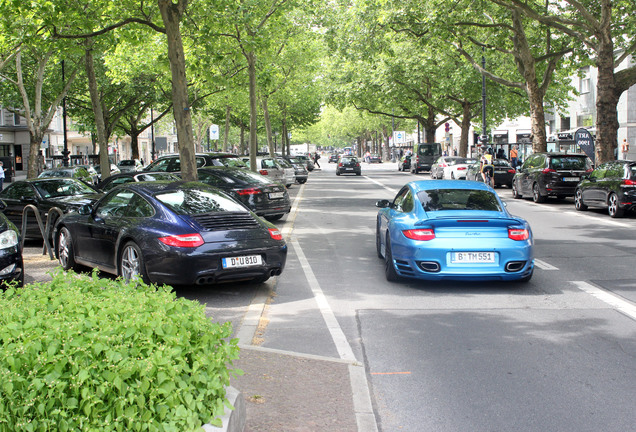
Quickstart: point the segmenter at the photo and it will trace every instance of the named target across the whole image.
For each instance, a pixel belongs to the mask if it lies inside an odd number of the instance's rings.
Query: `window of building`
[[[571,128],[570,123],[570,117],[562,117],[561,120],[560,130],[563,131],[569,130]]]
[[[590,67],[588,66],[583,68],[582,67],[579,85],[579,90],[581,94],[589,93],[590,91]]]

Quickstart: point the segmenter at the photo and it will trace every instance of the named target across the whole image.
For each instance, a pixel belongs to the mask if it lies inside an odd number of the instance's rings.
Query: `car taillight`
[[[342,161],[341,163],[340,161],[338,164],[338,167],[342,167],[343,165]]]
[[[259,173],[262,175],[266,176],[268,175],[268,171],[266,169],[263,169],[259,170]]]
[[[542,170],[542,173],[546,173],[544,174],[550,173],[554,173],[557,171],[555,170],[550,168],[546,168]]]
[[[624,185],[632,186],[636,186],[636,180],[629,179],[626,179],[622,180],[621,184]]]
[[[434,229],[412,229],[410,230],[402,230],[403,234],[408,238],[413,240],[428,241],[434,239],[435,237]]]
[[[272,239],[277,240],[282,240],[283,238],[282,234],[279,229],[273,228],[269,228],[268,230]]]
[[[457,169],[458,171],[462,170],[466,170],[468,168],[466,167],[458,167]]]
[[[447,167],[449,166],[445,163],[441,163],[439,166],[443,168]]]
[[[237,190],[238,195],[254,195],[262,193],[262,192],[260,189],[256,188],[249,188],[247,189]]]
[[[508,237],[513,240],[520,241],[527,240],[529,237],[529,232],[527,229],[509,228],[508,231]]]
[[[356,163],[356,167],[359,167],[360,165],[360,163]]]
[[[514,169],[508,169],[508,173],[515,174],[516,172],[516,170]]]
[[[194,234],[175,235],[159,238],[159,242],[160,241],[165,244],[170,246],[181,247],[197,247],[205,244],[200,234],[196,233],[192,233]]]

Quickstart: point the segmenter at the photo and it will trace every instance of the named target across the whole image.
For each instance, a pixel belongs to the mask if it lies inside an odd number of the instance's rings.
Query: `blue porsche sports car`
[[[398,281],[401,277],[428,280],[465,280],[480,281],[497,280],[508,281],[517,280],[526,282],[531,279],[534,267],[532,234],[530,226],[524,219],[511,215],[493,189],[482,183],[471,181],[422,180],[410,182],[403,186],[393,201],[381,200],[376,203],[380,210],[377,217],[376,240],[378,257],[384,258],[386,279],[390,281]]]

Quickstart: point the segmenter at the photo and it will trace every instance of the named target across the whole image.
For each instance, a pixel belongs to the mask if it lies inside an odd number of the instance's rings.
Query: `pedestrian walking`
[[[4,189],[3,188],[3,184],[5,177],[5,173],[6,169],[4,166],[2,161],[0,161],[0,190]]]
[[[510,161],[513,168],[517,168],[516,167],[518,164],[518,147],[516,144],[510,151]]]
[[[621,147],[621,157],[623,160],[627,160],[628,156],[629,149],[629,145],[626,139],[624,139],[622,144]]]
[[[314,159],[314,164],[319,168],[321,168],[318,162],[318,161],[320,158],[320,156],[318,152],[315,152]]]

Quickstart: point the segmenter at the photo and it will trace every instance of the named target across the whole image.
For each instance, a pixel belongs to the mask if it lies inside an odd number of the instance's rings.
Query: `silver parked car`
[[[292,167],[292,177],[291,182],[285,172],[285,170],[275,159],[268,156],[257,156],[256,159],[257,166],[255,171],[275,182],[285,185],[286,187],[290,187],[295,180]],[[250,158],[246,156],[242,158],[249,168],[250,162]]]

